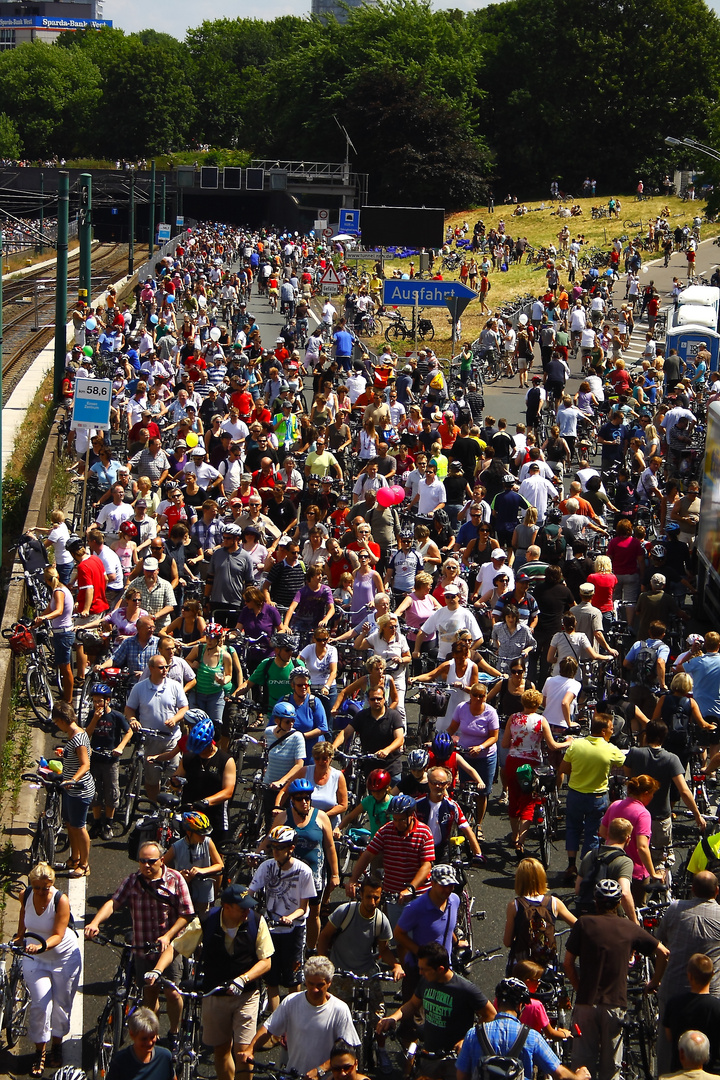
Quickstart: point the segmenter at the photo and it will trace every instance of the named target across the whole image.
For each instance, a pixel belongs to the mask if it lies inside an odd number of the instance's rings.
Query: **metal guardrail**
[[[150,277],[154,276],[154,269],[156,262],[167,256],[172,256],[179,242],[185,242],[189,235],[188,230],[183,230],[182,232],[174,236],[161,247],[156,249],[153,254],[152,259],[147,260],[136,272],[140,282]]]

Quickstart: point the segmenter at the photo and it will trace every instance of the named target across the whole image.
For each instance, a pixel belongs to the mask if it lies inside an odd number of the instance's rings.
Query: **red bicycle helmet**
[[[368,792],[387,790],[391,783],[391,775],[387,770],[381,769],[375,769],[368,776],[366,785]]]
[[[119,532],[131,539],[136,539],[138,535],[138,531],[137,526],[130,520],[122,522],[119,528]]]

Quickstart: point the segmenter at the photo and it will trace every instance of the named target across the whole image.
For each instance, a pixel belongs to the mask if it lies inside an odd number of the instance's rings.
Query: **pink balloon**
[[[403,487],[399,485],[393,485],[390,490],[394,492],[395,498],[395,504],[398,505],[404,501],[405,495],[405,491]]]
[[[378,489],[376,495],[377,503],[383,508],[387,508],[395,504],[395,500],[391,488],[386,486]]]

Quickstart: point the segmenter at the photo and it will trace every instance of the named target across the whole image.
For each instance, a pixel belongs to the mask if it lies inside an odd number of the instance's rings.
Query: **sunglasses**
[[[142,858],[138,860],[142,864],[151,865],[155,864],[160,861],[161,861],[159,857],[155,858]]]

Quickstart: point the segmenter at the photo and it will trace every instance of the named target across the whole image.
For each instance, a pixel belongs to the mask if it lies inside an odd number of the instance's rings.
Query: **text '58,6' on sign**
[[[110,380],[93,379],[80,377],[76,379],[74,387],[73,407],[71,428],[94,428],[107,431],[110,427],[110,416],[112,393],[112,384]]]

